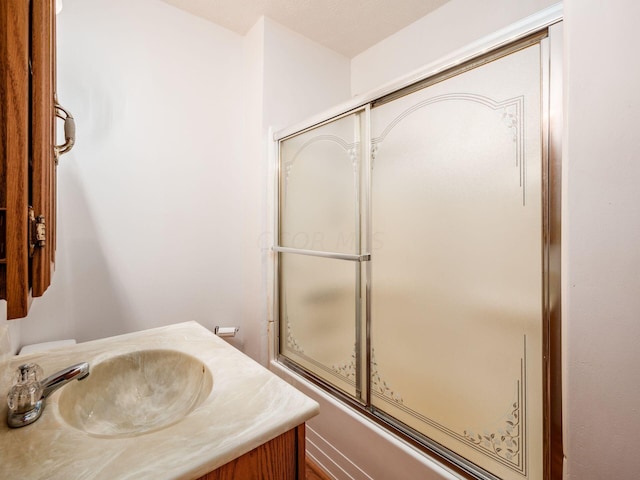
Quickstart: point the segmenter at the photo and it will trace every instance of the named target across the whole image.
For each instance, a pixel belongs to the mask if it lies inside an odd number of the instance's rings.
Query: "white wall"
[[[326,48],[287,28],[267,18],[265,18],[265,29],[264,121],[266,125],[276,130],[304,120],[313,115],[350,99],[350,60],[346,57]]]
[[[259,194],[245,189],[243,155],[242,37],[156,0],[66,0],[58,21],[58,99],[76,116],[78,142],[72,152],[61,159],[58,171],[59,224],[57,266],[52,285],[44,297],[35,301],[28,317],[22,322],[22,343],[73,337],[80,341],[187,320],[196,320],[207,326],[242,324],[245,277],[259,275],[259,264],[242,270],[246,226],[240,212],[244,201],[260,202]]]
[[[363,94],[420,68],[526,17],[558,2],[558,0],[485,0],[481,1],[463,0],[451,0],[436,10],[356,56],[351,60],[351,87],[353,95]]]
[[[0,361],[4,356],[16,354],[21,342],[21,323],[18,321],[6,321],[6,302],[2,301],[0,304]]]
[[[243,48],[244,52],[244,94],[245,98],[243,139],[245,143],[244,163],[245,167],[243,185],[245,190],[252,193],[245,195],[240,212],[251,234],[247,235],[242,239],[244,254],[242,260],[245,296],[243,305],[244,317],[242,334],[244,341],[242,348],[245,353],[264,365],[267,360],[267,344],[265,340],[267,330],[266,291],[263,284],[263,256],[261,241],[261,234],[264,230],[264,204],[266,200],[265,190],[266,186],[265,137],[263,121],[264,99],[263,83],[264,71],[264,19],[260,19],[245,36]]]
[[[563,213],[564,271],[565,412],[567,480],[627,479],[639,478],[640,457],[637,453],[640,436],[640,238],[640,135],[638,129],[638,113],[640,109],[640,63],[637,50],[640,3],[629,0],[565,0],[565,195],[566,207]]]
[[[348,100],[350,93],[350,64],[349,59],[318,44],[270,19],[262,17],[245,37],[246,81],[247,88],[245,94],[249,101],[245,118],[247,130],[246,143],[248,160],[259,174],[260,181],[250,187],[260,194],[260,203],[245,206],[242,214],[252,219],[253,228],[260,229],[244,240],[252,247],[248,252],[253,262],[260,262],[261,275],[250,278],[245,277],[245,282],[250,282],[252,291],[258,290],[258,297],[248,297],[248,302],[254,302],[255,314],[245,316],[245,352],[266,365],[268,360],[268,339],[267,320],[272,312],[268,311],[267,297],[270,293],[267,275],[270,273],[269,262],[274,235],[269,206],[273,200],[273,172],[269,170],[269,132],[300,121],[316,113]]]

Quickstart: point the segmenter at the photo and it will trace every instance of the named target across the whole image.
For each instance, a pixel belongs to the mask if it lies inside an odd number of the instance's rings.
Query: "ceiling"
[[[198,16],[202,17],[243,36],[256,22],[263,15],[325,46],[350,58],[356,55],[446,3],[449,0],[162,0],[165,2]]]

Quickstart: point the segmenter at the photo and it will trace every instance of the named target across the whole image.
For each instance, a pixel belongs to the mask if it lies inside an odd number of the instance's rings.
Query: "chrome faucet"
[[[89,365],[86,361],[64,369],[40,381],[39,379],[42,375],[42,368],[34,363],[25,364],[18,367],[15,382],[8,395],[7,400],[9,408],[7,416],[8,427],[19,428],[35,422],[42,415],[46,402],[46,398],[58,389],[74,379],[82,380],[89,375]]]

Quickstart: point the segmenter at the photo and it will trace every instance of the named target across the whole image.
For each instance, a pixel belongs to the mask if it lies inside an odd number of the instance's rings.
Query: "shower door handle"
[[[274,246],[273,251],[281,253],[291,253],[312,256],[335,259],[362,262],[370,261],[372,255],[368,254],[351,254],[332,252],[328,252],[312,250],[308,250],[288,247]]]

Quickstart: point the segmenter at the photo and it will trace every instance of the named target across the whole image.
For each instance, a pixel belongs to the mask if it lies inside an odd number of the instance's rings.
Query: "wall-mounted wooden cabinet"
[[[26,317],[33,297],[41,296],[50,284],[55,258],[56,204],[55,103],[55,0],[1,0],[0,5],[0,128],[0,298],[7,300],[7,319]]]

